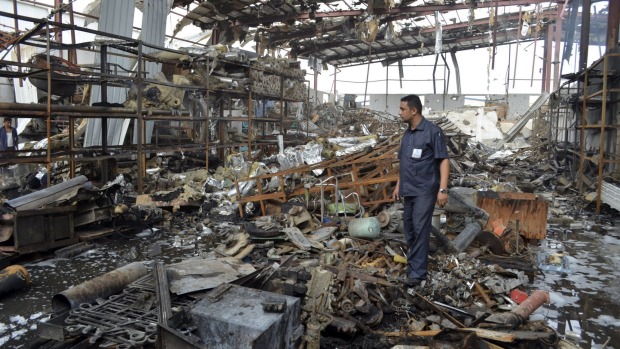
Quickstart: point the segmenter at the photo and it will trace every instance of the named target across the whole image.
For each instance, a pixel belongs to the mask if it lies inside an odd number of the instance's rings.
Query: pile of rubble
[[[100,347],[147,347],[157,344],[175,348],[262,347],[286,348],[355,347],[391,348],[397,345],[429,345],[433,347],[511,347],[554,346],[563,341],[547,324],[528,320],[530,314],[550,298],[545,291],[526,292],[529,281],[540,269],[564,272],[570,271],[561,253],[546,255],[533,247],[557,223],[576,224],[569,200],[556,194],[560,191],[573,200],[572,183],[561,176],[562,169],[538,162],[535,149],[526,149],[515,155],[493,158],[491,150],[479,143],[468,142],[446,117],[436,120],[448,134],[453,172],[448,205],[435,213],[428,280],[421,286],[409,289],[398,281],[405,273],[407,248],[402,231],[402,206],[390,198],[398,176],[398,123],[381,125],[381,114],[358,110],[367,117],[337,117],[341,137],[325,137],[256,161],[248,159],[246,153],[232,154],[224,165],[210,172],[201,170],[173,173],[162,168],[150,169],[146,194],[137,195],[124,176],[100,188],[93,188],[83,177],[46,189],[44,196],[36,193],[5,203],[5,226],[14,227],[9,234],[20,234],[20,215],[49,216],[67,215],[71,233],[81,226],[90,228],[84,236],[100,236],[95,233],[111,223],[113,232],[127,225],[165,228],[175,234],[173,247],[190,249],[195,256],[180,263],[149,262],[150,272],[142,265],[129,265],[60,293],[52,302],[57,315],[38,327],[41,336],[70,344],[85,340]],[[332,107],[317,111],[315,124],[332,128]],[[12,235],[2,241],[6,252],[11,241]]]

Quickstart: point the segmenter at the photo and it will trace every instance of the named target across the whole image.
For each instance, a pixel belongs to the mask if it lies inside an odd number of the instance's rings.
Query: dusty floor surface
[[[607,348],[620,349],[620,219],[616,219],[614,228],[599,231],[579,230],[550,233],[547,242],[542,241],[541,248],[564,248],[569,255],[571,273],[548,272],[537,277],[531,285],[531,289],[541,289],[550,291],[552,304],[543,306],[530,319],[547,319],[550,326],[556,329],[560,335],[571,339],[583,348],[600,348],[608,341]],[[29,271],[32,281],[30,289],[17,292],[0,299],[0,348],[37,348],[36,328],[39,321],[49,318],[52,311],[50,299],[56,293],[130,262],[150,260],[148,254],[152,244],[159,240],[163,253],[158,257],[166,263],[175,263],[198,252],[192,247],[176,247],[173,233],[146,231],[130,237],[115,236],[97,241],[94,248],[70,259],[56,258],[52,255],[38,260],[23,261],[22,265]]]

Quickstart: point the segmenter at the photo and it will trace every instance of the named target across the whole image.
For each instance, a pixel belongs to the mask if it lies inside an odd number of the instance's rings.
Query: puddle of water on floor
[[[582,230],[549,235],[547,244],[541,241],[541,245],[557,247],[560,242],[568,256],[572,272],[563,274],[549,271],[543,276],[538,276],[531,285],[531,289],[542,289],[550,291],[551,305],[545,305],[536,311],[532,318],[546,318],[551,326],[568,339],[585,349],[592,348],[600,348],[608,341],[607,348],[620,348],[620,230],[617,226],[607,231],[600,228],[598,232]]]

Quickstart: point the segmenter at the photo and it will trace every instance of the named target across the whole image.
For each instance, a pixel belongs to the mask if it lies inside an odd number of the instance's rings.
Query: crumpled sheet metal
[[[335,155],[340,156],[352,154],[361,151],[366,148],[371,147],[369,148],[373,148],[377,145],[377,140],[375,139],[370,139],[358,143],[349,147],[336,151]]]
[[[323,161],[321,154],[323,149],[322,145],[313,141],[303,146],[291,147],[285,149],[283,153],[277,155],[278,162],[280,165],[280,170],[285,170],[302,166],[306,164],[311,165]],[[322,172],[322,170],[315,170],[314,173],[319,176]]]
[[[173,264],[166,266],[167,271],[170,279],[170,291],[175,294],[180,295],[203,290],[212,289],[224,283],[228,283],[238,279],[255,271],[254,267],[250,264],[242,262],[234,258],[207,259],[199,258],[192,258],[179,263]]]
[[[292,148],[289,147],[284,150],[283,154],[278,154],[277,158],[282,170],[285,170],[301,166],[304,164],[304,160],[303,153],[304,149],[300,147],[296,147]]]
[[[507,278],[496,274],[487,277],[482,280],[482,283],[494,293],[497,294],[507,293],[511,290],[517,287],[527,285],[529,281],[528,278],[523,271],[513,270],[506,270],[515,274],[516,278]]]
[[[282,230],[288,237],[291,241],[295,245],[302,250],[310,250],[311,248],[324,249],[321,243],[312,240],[308,240],[299,228],[293,227],[283,228]]]

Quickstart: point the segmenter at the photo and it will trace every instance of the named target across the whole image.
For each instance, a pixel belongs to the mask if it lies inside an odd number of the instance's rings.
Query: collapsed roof
[[[418,0],[330,1],[281,0],[271,1],[247,0],[231,0],[198,1],[178,0],[175,5],[188,7],[189,13],[177,24],[177,32],[185,26],[192,24],[204,30],[213,30],[218,42],[229,44],[238,41],[244,44],[255,40],[259,54],[267,49],[284,48],[289,49],[291,57],[311,59],[338,66],[354,65],[369,62],[386,61],[390,62],[430,54],[471,49],[514,42],[540,39],[546,31],[546,26],[554,21],[563,3],[558,0],[500,0],[483,2],[474,0],[465,1],[455,0],[428,2]]]

